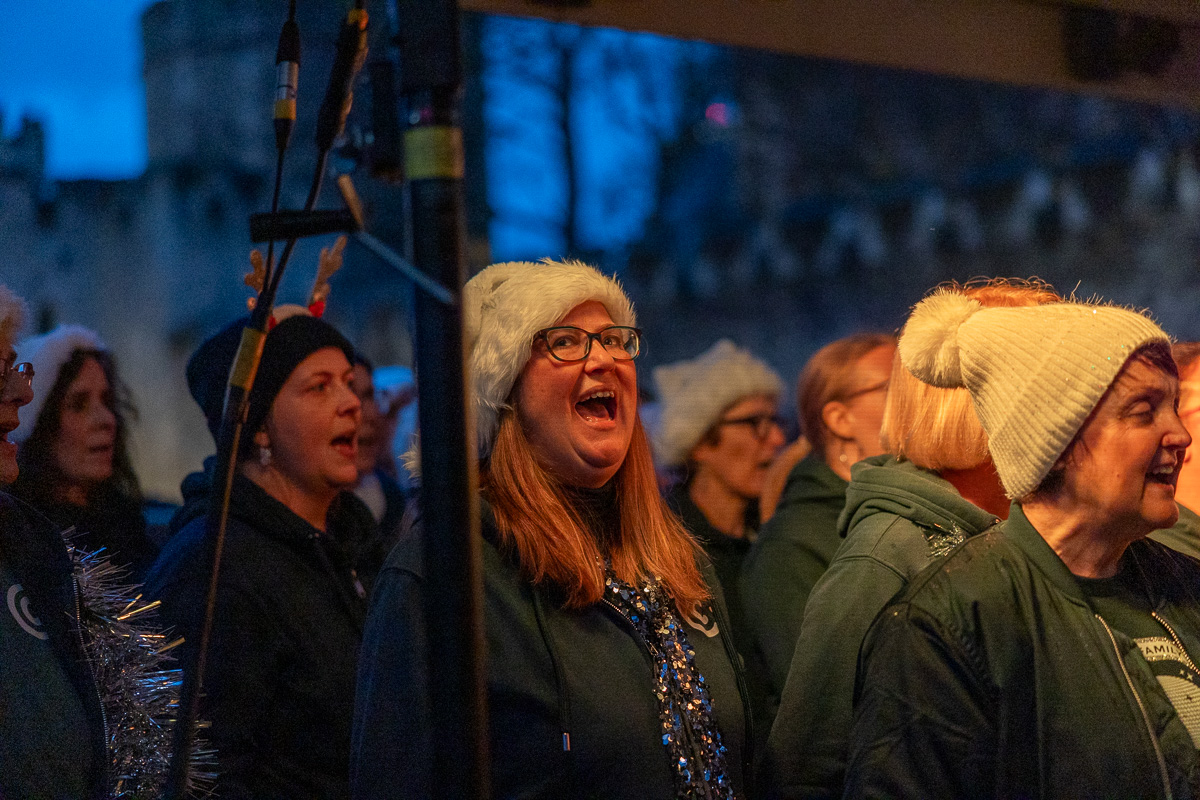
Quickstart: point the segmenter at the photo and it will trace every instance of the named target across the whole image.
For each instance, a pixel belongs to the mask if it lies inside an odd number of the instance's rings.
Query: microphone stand
[[[184,800],[188,790],[199,703],[214,619],[220,569],[240,440],[248,412],[248,400],[260,362],[274,300],[282,275],[299,236],[289,238],[277,265],[266,262],[266,274],[230,370],[221,423],[217,437],[217,460],[213,489],[220,492],[217,506],[209,508],[204,545],[201,549],[201,567],[209,576],[200,633],[190,669],[185,669],[173,735],[174,748],[164,795],[169,800]],[[351,105],[353,82],[365,59],[367,17],[362,0],[358,0],[341,25],[330,83],[318,113],[316,142],[319,156],[303,212],[311,212],[318,198],[330,149],[342,130]],[[294,96],[289,117],[285,108],[276,103],[276,133],[279,155],[275,190],[272,202],[272,214],[276,213],[284,154],[294,118]],[[299,34],[295,27],[295,1],[289,2],[289,16],[280,40],[277,64],[299,62]]]
[[[414,265],[449,289],[455,302],[446,305],[418,292],[415,300],[416,352],[421,440],[423,536],[425,565],[426,625],[432,752],[431,784],[434,797],[483,798],[490,796],[477,466],[473,408],[468,407],[461,299],[465,272],[465,208],[463,196],[464,159],[457,107],[462,85],[458,7],[455,0],[396,0],[402,95],[405,99],[404,165],[411,198]]]

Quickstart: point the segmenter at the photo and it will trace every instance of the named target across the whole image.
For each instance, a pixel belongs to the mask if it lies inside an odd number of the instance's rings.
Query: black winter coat
[[[316,529],[240,474],[235,480],[220,576],[216,615],[208,656],[200,715],[212,723],[205,735],[218,752],[220,798],[348,798],[348,772],[355,675],[366,602],[345,542],[372,535],[374,523],[362,502],[343,492],[329,512],[326,534]],[[207,522],[207,482],[192,476],[184,483],[189,502],[176,521],[187,521],[165,547],[147,579],[147,594],[162,601],[161,619],[187,638],[180,658],[186,669],[195,656],[190,647],[198,641],[208,580],[201,555]]]
[[[629,622],[605,602],[580,610],[564,610],[548,588],[535,588],[522,578],[518,566],[495,546],[497,532],[484,503],[482,560],[491,758],[491,785],[494,798],[640,800],[673,800],[675,792],[654,694],[651,656]],[[424,563],[420,536],[415,532],[403,538],[391,554],[378,581],[365,634],[356,708],[352,773],[353,795],[357,800],[383,800],[435,797],[429,780],[432,754],[424,614]],[[727,748],[728,771],[740,798],[745,796],[749,737],[746,692],[718,587],[708,627],[687,629],[698,667],[711,693],[715,716]],[[705,578],[714,586],[713,570],[706,565]]]

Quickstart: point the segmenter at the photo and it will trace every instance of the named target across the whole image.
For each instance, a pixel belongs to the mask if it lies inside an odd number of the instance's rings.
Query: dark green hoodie
[[[749,669],[762,673],[768,696],[764,724],[768,724],[776,709],[789,669],[809,593],[825,570],[841,542],[837,526],[838,517],[844,505],[847,482],[831,470],[819,456],[811,454],[792,468],[776,512],[763,526],[743,565],[741,580],[741,592],[750,637]]]
[[[837,526],[846,539],[810,596],[781,703],[767,746],[764,779],[769,798],[841,797],[844,776],[856,667],[861,642],[875,617],[915,574],[957,544],[998,522],[997,518],[963,499],[952,485],[934,473],[885,455],[854,464],[845,505]]]

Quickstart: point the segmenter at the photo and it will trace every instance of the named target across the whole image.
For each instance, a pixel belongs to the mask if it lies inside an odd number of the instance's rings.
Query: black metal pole
[[[433,745],[432,784],[434,797],[488,798],[489,782],[481,594],[479,514],[473,418],[468,409],[461,298],[465,269],[465,208],[463,196],[463,148],[457,108],[462,85],[458,9],[454,0],[397,0],[402,94],[406,100],[405,170],[411,195],[414,264],[451,291],[456,302],[447,305],[418,291],[415,304],[421,459],[428,639]]]

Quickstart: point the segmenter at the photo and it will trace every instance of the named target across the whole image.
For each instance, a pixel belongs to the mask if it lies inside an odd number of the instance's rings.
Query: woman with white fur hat
[[[1006,494],[1013,499],[1008,520],[958,546],[947,558],[919,574],[874,623],[862,646],[845,796],[1022,797],[1195,797],[1200,791],[1200,675],[1192,656],[1200,656],[1200,563],[1145,538],[1152,530],[1172,526],[1178,515],[1173,491],[1189,436],[1177,416],[1178,374],[1165,333],[1143,314],[1111,306],[1066,302],[1026,308],[986,308],[961,294],[939,291],[917,305],[899,341],[900,358],[913,375],[935,386],[968,388]]]
[[[18,356],[33,365],[36,375],[35,398],[23,413],[21,426],[12,434],[19,447],[20,475],[12,491],[48,516],[61,529],[76,528],[75,544],[86,550],[105,549],[105,556],[115,564],[129,567],[131,580],[140,581],[157,556],[157,548],[148,536],[141,509],[142,495],[127,447],[128,419],[133,413],[111,352],[97,333],[79,325],[63,325],[43,334],[27,338],[16,345]]]
[[[725,595],[740,650],[745,653],[745,621],[738,591],[738,577],[759,525],[758,502],[768,468],[786,439],[777,416],[778,400],[784,386],[778,375],[763,361],[727,340],[721,340],[700,356],[655,368],[654,377],[662,415],[656,450],[661,466],[683,471],[683,479],[669,492],[668,503],[709,554]]]
[[[714,597],[712,568],[658,495],[651,452],[638,415],[635,361],[642,341],[630,301],[615,281],[579,262],[501,263],[481,271],[464,287],[464,318],[478,441],[483,509],[483,564],[492,793],[496,797],[724,798],[745,796],[747,723],[744,686],[722,604]],[[419,536],[411,535],[395,548],[376,585],[361,654],[351,785],[356,798],[431,797],[429,701],[421,692],[427,667],[421,619],[423,562]]]

